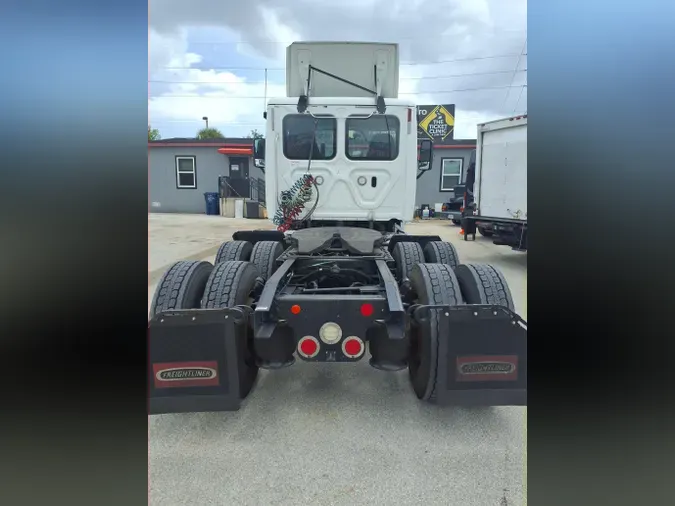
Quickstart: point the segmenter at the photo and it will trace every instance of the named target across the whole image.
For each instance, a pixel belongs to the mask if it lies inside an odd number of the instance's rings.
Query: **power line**
[[[452,74],[444,76],[432,76],[410,77],[400,77],[399,80],[421,80],[444,79],[460,77],[466,77],[484,75],[509,74],[513,72],[512,70],[504,70],[502,71],[478,72],[474,73]],[[173,80],[148,80],[148,83],[173,84],[250,84],[264,84],[266,81],[195,81]],[[516,71],[519,72],[525,72],[528,70],[526,69]]]
[[[228,126],[266,126],[265,122],[225,122],[221,124]],[[203,120],[199,119],[194,120],[165,120],[154,122],[156,121],[149,121],[153,125],[157,124],[170,123],[198,123],[203,124]],[[218,122],[214,122],[215,125]]]
[[[400,63],[401,66],[431,65],[438,64],[470,61],[485,60],[489,59],[510,58],[524,56],[521,52],[520,54],[510,54],[487,56],[479,57],[463,58],[448,60],[442,60],[431,62],[426,62]]]
[[[521,99],[522,95],[527,83],[521,87],[521,90],[519,94],[518,99],[515,106],[514,105],[513,113],[514,115],[516,111]]]
[[[408,66],[431,65],[450,63],[475,61],[492,59],[507,58],[511,58],[527,56],[527,53],[519,53],[496,55],[478,57],[460,58],[447,60],[414,62],[406,63],[400,63],[400,66]],[[217,70],[221,70],[225,71],[230,70],[247,70],[262,71],[266,70],[271,71],[284,71],[287,69],[283,67],[276,68],[270,67],[214,67],[204,68],[172,66],[168,67],[159,67],[163,70],[198,70],[202,71]]]
[[[513,71],[513,75],[511,79],[511,87],[513,84],[518,68],[520,64],[521,59],[523,55],[527,55],[525,51],[527,46],[527,38],[526,38],[522,49],[520,53],[520,55],[516,63],[515,67]],[[510,94],[510,88],[506,93],[505,95],[504,102],[502,106],[502,110],[504,110],[508,98]],[[522,89],[521,92],[522,94]]]
[[[509,85],[511,86],[483,87],[448,90],[429,90],[417,92],[411,92],[399,93],[399,95],[416,95],[439,94],[474,91],[491,90],[505,89],[520,86]],[[247,96],[237,95],[227,96],[197,95],[161,95],[159,96],[150,96],[149,99],[158,98],[186,98],[209,99],[263,99],[266,97],[260,96]],[[526,84],[521,86],[527,87]]]
[[[215,42],[203,41],[190,41],[190,45],[225,45],[242,44],[253,45],[253,43],[244,41],[219,41]],[[257,38],[255,42],[290,45],[289,41],[285,40],[259,39]],[[501,28],[494,31],[497,33],[526,33],[528,29],[513,29]],[[425,37],[396,37],[396,41],[429,41],[429,38]],[[457,34],[448,34],[446,35],[442,35],[435,37],[441,39],[447,37],[457,37]],[[364,43],[379,43],[379,41],[364,41]],[[336,40],[335,42],[342,42]]]
[[[287,69],[283,68],[259,67],[210,67],[206,68],[188,67],[182,67],[173,66],[169,67],[159,67],[159,69],[166,70],[197,70],[201,71],[218,70],[248,70],[261,71],[261,72],[266,70],[271,71],[284,71]]]
[[[477,72],[468,73],[456,74],[451,74],[440,76],[431,76],[409,77],[400,77],[399,80],[415,80],[438,79],[443,79],[461,77],[465,77],[485,75],[490,75],[510,73],[513,72],[510,70],[505,70],[501,71]],[[523,69],[518,72],[527,72],[527,69]]]

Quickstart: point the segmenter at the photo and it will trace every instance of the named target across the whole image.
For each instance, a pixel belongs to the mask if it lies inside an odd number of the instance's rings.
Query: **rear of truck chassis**
[[[455,248],[436,237],[389,235],[363,228],[326,227],[297,230],[289,237],[273,231],[239,232],[220,248],[215,263],[187,261],[174,264],[161,279],[151,307],[148,374],[149,414],[236,410],[253,389],[259,368],[276,369],[293,365],[297,359],[312,362],[354,362],[368,358],[370,365],[387,373],[407,369],[413,391],[420,400],[443,405],[527,405],[527,325],[515,312],[509,289],[500,271],[489,265],[459,263]]]

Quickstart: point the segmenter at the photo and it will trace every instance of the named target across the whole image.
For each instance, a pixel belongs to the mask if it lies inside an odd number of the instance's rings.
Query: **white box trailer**
[[[473,206],[474,214],[470,218],[477,226],[478,231],[483,235],[492,236],[494,244],[505,244],[519,250],[527,250],[527,115],[520,115],[483,123],[478,125],[475,170],[473,177]],[[465,232],[472,233],[472,226],[465,227]]]

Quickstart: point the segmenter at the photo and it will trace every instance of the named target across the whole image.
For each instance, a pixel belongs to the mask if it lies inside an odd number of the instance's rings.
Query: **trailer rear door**
[[[508,119],[487,123],[479,127],[477,172],[476,176],[477,186],[476,197],[479,215],[489,217],[527,220],[527,117]]]

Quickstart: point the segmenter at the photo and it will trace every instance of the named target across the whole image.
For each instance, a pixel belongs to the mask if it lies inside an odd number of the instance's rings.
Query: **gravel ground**
[[[526,408],[509,407],[464,409],[430,406],[418,401],[410,388],[406,372],[384,373],[373,369],[364,361],[354,364],[297,364],[285,370],[260,372],[257,386],[238,412],[149,416],[149,455],[150,505],[337,505],[432,504],[466,506],[521,505],[526,503]],[[185,258],[212,260],[218,245],[239,228],[272,228],[268,221],[238,220],[204,216],[150,215],[149,301],[156,282],[169,263]],[[409,234],[437,234],[455,245],[462,261],[491,263],[502,270],[512,290],[517,310],[526,320],[527,256],[478,236],[476,242],[464,242],[449,222],[427,221],[408,225]]]

